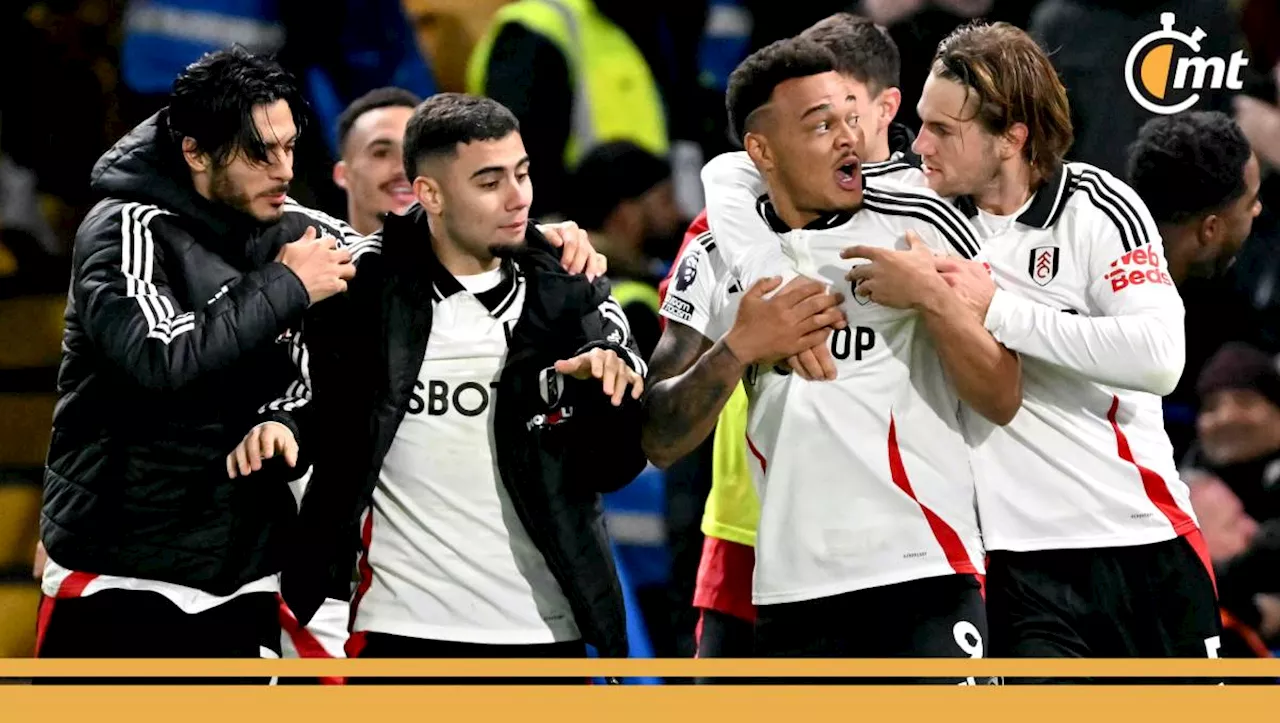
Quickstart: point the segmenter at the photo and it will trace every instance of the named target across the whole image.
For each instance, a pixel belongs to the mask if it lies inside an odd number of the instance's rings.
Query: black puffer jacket
[[[569,600],[582,636],[605,657],[627,656],[625,607],[602,520],[600,493],[618,489],[633,479],[647,464],[640,446],[640,403],[628,397],[620,407],[612,407],[597,381],[565,381],[562,389],[543,390],[543,372],[556,362],[595,347],[611,348],[643,375],[644,369],[619,308],[604,283],[566,274],[544,238],[530,225],[526,250],[515,259],[513,269],[527,284],[524,306],[508,340],[508,349],[494,397],[494,450],[499,474],[518,516]],[[362,244],[356,277],[343,297],[317,305],[304,327],[313,397],[308,404],[278,418],[300,430],[300,447],[311,450],[316,467],[302,509],[303,528],[297,551],[283,577],[283,596],[300,621],[308,621],[322,601],[333,577],[349,579],[359,518],[369,504],[385,458],[412,400],[432,328],[434,289],[460,288],[432,253],[426,214],[417,206],[406,216],[389,216],[382,232]]]
[[[223,459],[260,417],[258,410],[286,392],[297,376],[289,330],[298,326],[310,300],[303,284],[287,267],[273,261],[282,245],[301,237],[309,224],[334,236],[344,231],[336,221],[291,204],[282,221],[264,226],[244,214],[198,196],[161,112],[136,128],[97,162],[91,187],[102,199],[89,213],[76,234],[53,431],[45,478],[41,536],[52,560],[76,571],[168,581],[217,594],[228,594],[245,583],[279,571],[283,541],[296,519],[296,504],[284,480],[292,476],[279,466],[247,479],[229,480]]]

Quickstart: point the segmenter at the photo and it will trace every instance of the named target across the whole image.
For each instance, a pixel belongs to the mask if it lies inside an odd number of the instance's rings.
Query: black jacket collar
[[[1066,202],[1068,174],[1065,165],[1060,165],[1057,171],[1039,187],[1027,209],[1017,218],[1017,222],[1034,228],[1045,229],[1056,223]],[[971,196],[960,196],[955,199],[955,205],[970,218],[975,217],[979,211]]]
[[[433,300],[442,300],[464,290],[461,284],[440,262],[431,245],[431,233],[427,212],[417,204],[402,215],[388,214],[382,230],[384,256],[391,273],[413,280],[430,282],[425,287]],[[539,266],[558,269],[557,252],[531,222],[526,232],[526,240],[523,246],[512,250],[511,255],[502,259],[503,277],[497,286],[476,296],[495,316],[504,312],[514,300],[518,286],[524,279],[522,265],[533,263]]]

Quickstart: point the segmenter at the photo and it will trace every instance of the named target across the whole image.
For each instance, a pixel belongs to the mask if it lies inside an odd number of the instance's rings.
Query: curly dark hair
[[[777,41],[753,53],[740,63],[730,76],[726,94],[726,106],[729,118],[729,127],[734,139],[740,143],[746,134],[749,116],[768,103],[775,87],[788,80],[832,71],[837,67],[832,53],[816,42],[803,38],[790,38]]]
[[[1218,111],[1196,111],[1153,118],[1142,126],[1135,141],[1130,145],[1126,169],[1128,183],[1142,199],[1157,222],[1177,224],[1223,207],[1245,194],[1244,169],[1252,153],[1249,142],[1233,119]]]
[[[252,161],[263,162],[267,160],[267,146],[259,133],[253,117],[254,107],[282,100],[287,102],[300,135],[306,123],[306,103],[294,77],[271,58],[252,54],[239,46],[206,54],[187,67],[175,80],[167,111],[170,133],[179,147],[184,137],[192,138],[200,152],[208,154],[217,166],[225,166],[239,151]]]

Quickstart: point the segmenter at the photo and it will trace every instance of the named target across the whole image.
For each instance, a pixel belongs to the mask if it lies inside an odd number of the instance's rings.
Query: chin
[[[261,223],[274,223],[282,219],[286,211],[283,206],[268,205],[264,208],[255,208],[251,209],[251,215]]]

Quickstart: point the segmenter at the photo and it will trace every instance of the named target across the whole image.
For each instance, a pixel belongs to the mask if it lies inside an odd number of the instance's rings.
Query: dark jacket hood
[[[889,149],[891,156],[898,153],[902,153],[902,160],[918,167],[920,163],[919,156],[911,149],[915,139],[915,134],[907,125],[897,122],[892,122],[888,131],[888,137]]]
[[[262,225],[249,215],[203,198],[194,189],[188,169],[181,159],[180,150],[170,137],[166,110],[161,110],[137,126],[122,138],[95,163],[90,180],[91,191],[99,198],[110,197],[160,206],[205,226],[216,236],[251,233]]]

